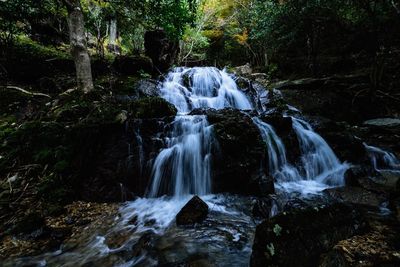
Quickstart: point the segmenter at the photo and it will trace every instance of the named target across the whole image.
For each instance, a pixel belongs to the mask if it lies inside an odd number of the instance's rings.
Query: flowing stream
[[[248,266],[256,222],[251,217],[252,198],[229,195],[212,195],[212,147],[217,144],[212,128],[205,115],[189,115],[192,110],[199,108],[223,109],[228,107],[241,110],[256,111],[246,96],[237,86],[233,78],[226,72],[210,67],[197,67],[195,68],[175,68],[159,86],[160,96],[175,106],[178,112],[164,141],[165,145],[153,161],[152,170],[152,179],[145,197],[123,204],[120,210],[121,218],[116,218],[108,230],[88,237],[72,249],[62,247],[59,251],[27,259],[19,259],[17,263],[24,263],[42,266],[154,266],[164,263],[179,263],[196,256],[199,262],[210,262],[216,266]],[[302,195],[317,194],[326,188],[343,185],[343,177],[348,165],[341,163],[321,136],[314,132],[311,126],[303,120],[292,117],[293,129],[297,136],[302,156],[298,162],[289,162],[284,144],[271,125],[254,116],[252,121],[257,126],[264,141],[269,162],[269,174],[274,178],[276,189],[283,192],[298,192]],[[177,227],[174,222],[176,215],[193,195],[198,195],[209,205],[210,214],[204,223],[193,228]],[[153,246],[137,253],[132,252],[146,238],[152,240]],[[111,248],[106,241],[116,236],[124,241]]]

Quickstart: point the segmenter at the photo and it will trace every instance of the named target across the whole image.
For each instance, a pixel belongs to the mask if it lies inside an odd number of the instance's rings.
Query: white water
[[[301,179],[300,175],[297,169],[288,163],[286,154],[286,150],[284,145],[281,139],[276,133],[271,125],[267,124],[257,117],[252,117],[253,121],[260,131],[262,137],[267,147],[268,158],[269,164],[269,172],[274,178],[278,182],[285,182],[289,181],[291,182],[296,181]]]
[[[276,187],[286,192],[298,192],[304,195],[315,194],[329,187],[344,185],[344,174],[349,166],[340,162],[332,150],[323,138],[313,131],[312,127],[305,121],[292,117],[293,127],[298,139],[302,156],[301,159],[301,165],[296,168],[287,161],[286,150],[282,141],[275,132],[272,126],[264,122],[255,116],[253,120],[259,129],[262,137],[267,146],[267,150],[269,162],[269,168],[270,174],[276,181]]]
[[[311,125],[303,120],[292,117],[293,127],[298,137],[299,142],[302,155],[302,165],[304,173],[303,175],[306,180],[312,180],[332,186],[339,186],[344,185],[344,173],[349,167],[347,163],[342,164],[325,140],[312,129]]]
[[[368,145],[364,143],[364,146],[370,158],[371,162],[372,165],[375,170],[379,172],[386,171],[395,172],[399,172],[400,174],[400,160],[396,158],[396,156],[392,153],[386,151],[377,147],[371,146]]]
[[[152,180],[147,197],[156,197],[166,194],[179,197],[191,194],[203,195],[211,193],[211,149],[214,142],[212,131],[205,116],[197,115],[186,115],[195,108],[208,108],[221,109],[227,107],[239,109],[251,109],[251,105],[244,94],[238,90],[235,82],[226,72],[210,67],[203,68],[177,68],[168,74],[167,78],[160,86],[161,96],[177,108],[178,114],[173,122],[172,129],[166,141],[167,147],[161,151],[154,161],[152,172]]]
[[[196,108],[207,108],[222,109],[228,107],[245,110],[249,110],[253,108],[246,97],[238,88],[234,80],[223,69],[222,71],[212,67],[196,67],[194,68],[176,68],[169,73],[165,81],[160,88],[161,96],[166,100],[171,103],[177,108],[179,113],[185,114]]]
[[[150,197],[156,197],[165,194],[169,194],[175,196],[181,196],[189,194],[193,194],[204,195],[211,192],[211,147],[213,142],[212,129],[209,125],[205,116],[177,116],[174,121],[172,131],[166,141],[168,146],[160,152],[153,165],[151,186],[148,195]]]

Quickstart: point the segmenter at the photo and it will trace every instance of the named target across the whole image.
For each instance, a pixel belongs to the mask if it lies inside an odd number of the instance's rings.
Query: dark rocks
[[[144,119],[149,118],[159,118],[171,116],[175,116],[178,110],[171,104],[162,98],[158,97],[150,97],[137,100],[131,103],[130,108],[133,117],[138,118]]]
[[[143,79],[136,83],[136,90],[134,90],[138,93],[138,97],[154,97],[159,96],[158,83],[157,81],[149,79]]]
[[[292,105],[298,108],[305,114],[323,116],[338,121],[358,122],[373,118],[380,116],[390,116],[394,111],[399,109],[393,101],[387,101],[384,99],[379,99],[371,100],[367,94],[358,94],[363,90],[366,92],[369,86],[369,79],[367,74],[362,73],[353,75],[341,76],[335,76],[317,79],[311,78],[280,82],[270,86],[281,91],[286,101]]]
[[[351,206],[340,204],[334,204],[327,207],[317,207],[283,213],[263,222],[263,223],[257,226],[250,266],[316,266],[322,253],[329,251],[339,241],[361,233],[369,227],[365,222],[362,214]]]
[[[206,219],[208,212],[208,205],[202,200],[197,196],[194,196],[181,210],[177,215],[176,217],[176,221],[177,225],[192,225],[196,223],[200,223],[204,221]]]
[[[254,124],[250,116],[237,110],[228,109],[222,110],[206,110],[209,123],[213,125],[214,133],[218,143],[218,149],[214,150],[213,175],[213,188],[214,192],[227,192],[243,194],[265,195],[274,191],[273,181],[271,177],[267,175],[268,171],[267,162],[265,158],[266,153],[265,146],[258,129]]]
[[[365,121],[362,125],[372,128],[373,130],[381,132],[394,133],[400,134],[400,119],[396,118],[377,118],[379,119],[374,119]]]
[[[331,197],[337,200],[344,201],[342,202],[360,205],[370,206],[378,208],[388,199],[382,194],[378,194],[360,187],[353,187],[345,186],[347,187],[334,188],[325,190],[324,192]]]
[[[253,217],[267,219],[273,216],[275,211],[273,210],[276,203],[275,199],[269,196],[270,197],[263,197],[257,198],[253,206],[252,213]]]
[[[167,36],[165,31],[161,30],[155,30],[153,31],[147,31],[144,36],[145,42],[144,44],[146,56],[152,59],[154,66],[158,71],[163,72],[167,71],[172,65],[174,63],[179,52],[179,43],[169,40]]]
[[[137,56],[119,56],[117,57],[116,57],[112,65],[114,69],[114,70],[123,75],[134,75],[140,73],[138,72],[150,73],[153,71],[153,67],[151,59],[147,57]]]

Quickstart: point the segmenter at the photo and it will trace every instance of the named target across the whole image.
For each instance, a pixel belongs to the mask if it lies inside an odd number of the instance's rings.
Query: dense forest
[[[345,266],[400,266],[400,0],[0,0],[0,266]]]

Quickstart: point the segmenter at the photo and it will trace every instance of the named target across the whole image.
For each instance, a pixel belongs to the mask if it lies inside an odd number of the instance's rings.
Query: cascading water
[[[233,79],[224,71],[209,67],[203,68],[177,68],[170,73],[160,87],[161,96],[177,108],[178,114],[174,120],[172,130],[166,140],[167,147],[161,151],[154,161],[152,172],[152,182],[148,193],[148,197],[155,197],[165,194],[181,197],[190,194],[206,195],[211,192],[211,146],[215,142],[212,133],[212,128],[208,123],[206,117],[201,115],[186,115],[195,108],[208,108],[221,109],[227,107],[242,109],[251,109],[251,105],[244,94],[239,91]]]
[[[260,131],[262,137],[267,146],[267,150],[269,163],[269,172],[274,178],[277,182],[292,181],[296,181],[300,179],[300,175],[295,167],[289,164],[287,160],[286,151],[285,147],[282,141],[276,133],[271,125],[267,124],[257,117],[252,117],[253,121]]]
[[[170,135],[167,139],[167,148],[161,151],[155,160],[152,172],[152,181],[148,195],[150,197],[155,197],[169,193],[175,196],[181,196],[191,194],[195,194],[204,195],[211,192],[211,180],[210,176],[211,158],[211,146],[213,142],[211,125],[209,126],[205,116],[177,116],[173,125],[173,129]]]
[[[374,169],[379,172],[386,171],[392,172],[396,172],[400,173],[400,160],[396,158],[396,156],[392,153],[386,151],[377,147],[371,146],[368,145],[364,143],[364,146],[371,160],[371,163]]]
[[[308,180],[312,180],[333,186],[339,186],[344,184],[344,173],[349,167],[346,163],[342,164],[336,156],[334,152],[323,138],[315,132],[313,130],[310,124],[300,119],[292,117],[293,127],[298,137],[302,154],[302,166],[304,170],[304,177]]]
[[[293,128],[297,135],[302,155],[301,160],[301,164],[297,168],[287,162],[286,150],[282,141],[271,126],[255,116],[253,120],[259,129],[262,137],[266,144],[268,154],[270,175],[276,180],[276,187],[287,192],[295,191],[304,194],[316,193],[331,186],[339,186],[344,184],[344,174],[349,165],[340,163],[340,162],[332,150],[323,138],[313,131],[312,127],[306,122],[300,119],[292,117]]]

